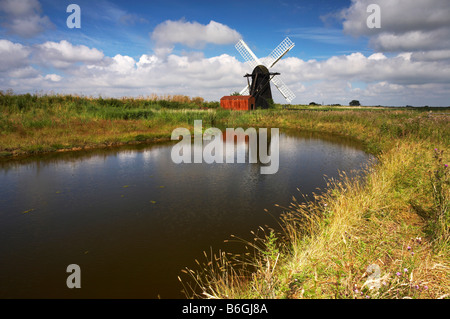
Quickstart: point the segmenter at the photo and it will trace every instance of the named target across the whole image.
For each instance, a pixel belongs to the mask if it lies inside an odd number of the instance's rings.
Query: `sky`
[[[450,0],[308,0],[210,1],[162,0],[137,1],[109,0],[88,1],[82,0],[0,0],[0,91],[12,90],[16,93],[47,94],[71,94],[96,97],[138,97],[176,95],[200,96],[209,101],[219,101],[222,96],[241,91],[247,83],[243,76],[253,71],[235,48],[235,44],[242,38],[258,58],[264,58],[288,36],[296,46],[272,68],[296,96],[291,104],[347,104],[352,100],[359,100],[362,105],[411,106],[450,106]],[[80,7],[80,27],[70,28],[74,11],[66,9],[71,3]],[[286,103],[282,95],[272,86],[275,103]],[[373,10],[372,4],[380,10]]]

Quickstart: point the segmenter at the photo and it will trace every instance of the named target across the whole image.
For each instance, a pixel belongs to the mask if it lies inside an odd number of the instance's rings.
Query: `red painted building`
[[[245,95],[247,96],[225,96],[221,98],[220,102],[220,106],[225,109],[244,111],[252,110],[256,109],[255,103],[255,99],[254,97],[250,95]]]

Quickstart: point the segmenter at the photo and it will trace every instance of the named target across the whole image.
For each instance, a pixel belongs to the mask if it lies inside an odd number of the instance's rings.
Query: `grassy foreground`
[[[249,112],[233,112],[217,109],[217,104],[189,99],[177,101],[173,98],[159,99],[97,99],[68,96],[18,96],[1,93],[0,98],[0,157],[10,159],[18,156],[53,151],[61,151],[130,143],[147,142],[168,138],[175,127],[193,127],[193,119],[203,119],[203,126],[251,127],[273,127],[332,133],[351,137],[362,142],[368,152],[377,155],[377,161],[367,171],[364,179],[350,180],[344,176],[338,181],[330,180],[327,191],[305,202],[300,194],[293,194],[292,204],[285,208],[280,224],[282,231],[260,228],[254,232],[255,241],[242,243],[248,247],[248,253],[234,257],[224,252],[205,257],[197,269],[185,269],[186,277],[180,279],[188,297],[215,298],[450,298],[450,270],[449,249],[450,213],[449,174],[450,112],[446,110],[427,112],[409,109],[361,108],[305,108],[301,110],[287,110],[279,109]]]

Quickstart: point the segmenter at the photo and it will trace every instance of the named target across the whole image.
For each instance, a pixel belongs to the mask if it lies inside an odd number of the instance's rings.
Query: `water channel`
[[[279,136],[279,169],[276,174],[266,175],[260,173],[260,164],[174,164],[170,158],[174,142],[87,151],[57,153],[19,160],[0,162],[0,298],[184,298],[181,285],[177,278],[184,267],[195,267],[194,259],[203,257],[203,251],[239,251],[243,245],[223,242],[232,235],[250,239],[250,231],[265,225],[276,227],[277,217],[283,211],[274,205],[288,206],[294,196],[301,198],[297,188],[305,194],[310,194],[326,187],[326,178],[338,178],[340,170],[354,176],[372,158],[357,144],[347,139],[306,133],[284,131]],[[71,264],[78,264],[81,270],[81,289],[68,289],[66,267]]]

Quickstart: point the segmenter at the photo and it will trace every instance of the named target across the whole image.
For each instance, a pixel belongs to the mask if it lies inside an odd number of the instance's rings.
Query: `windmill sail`
[[[292,49],[295,45],[287,36],[272,52],[266,59],[265,62],[266,67],[270,68],[274,66],[282,57]]]
[[[247,85],[244,89],[240,91],[240,95],[248,95],[250,94],[249,90],[249,86]]]
[[[273,77],[271,80],[271,81],[277,88],[284,97],[288,102],[289,103],[296,97],[295,95],[286,85],[281,79],[280,77]]]
[[[256,57],[256,56],[250,49],[245,42],[241,39],[235,46],[238,51],[247,63],[253,68],[257,67],[256,66],[261,64],[260,60]]]

